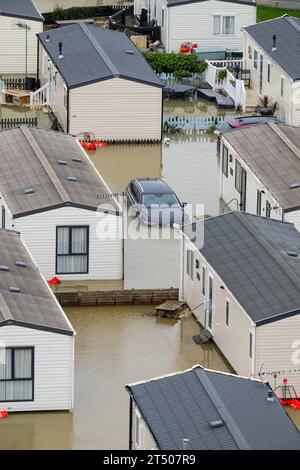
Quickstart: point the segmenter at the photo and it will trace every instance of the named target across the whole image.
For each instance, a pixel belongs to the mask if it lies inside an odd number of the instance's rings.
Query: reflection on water
[[[26,413],[11,414],[7,420],[0,420],[0,449],[109,449],[128,448],[128,396],[124,388],[125,384],[184,369],[198,363],[210,368],[225,371],[230,371],[229,365],[213,344],[200,346],[193,343],[192,336],[199,331],[199,327],[191,317],[180,322],[168,319],[159,319],[145,314],[153,308],[144,306],[123,306],[119,307],[75,308],[67,309],[67,313],[77,333],[76,344],[75,408],[73,413],[62,412]]]

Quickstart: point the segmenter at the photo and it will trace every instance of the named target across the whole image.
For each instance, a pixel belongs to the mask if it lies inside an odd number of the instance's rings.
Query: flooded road
[[[192,336],[200,330],[198,324],[191,318],[178,322],[168,319],[159,319],[145,314],[154,307],[122,306],[120,307],[70,308],[66,311],[76,331],[75,408],[73,413],[64,412],[28,413],[11,414],[7,420],[0,420],[0,449],[128,449],[128,430],[129,402],[128,395],[124,388],[125,384],[188,368],[197,363],[213,369],[230,371],[230,367],[214,344],[200,346],[193,343]]]

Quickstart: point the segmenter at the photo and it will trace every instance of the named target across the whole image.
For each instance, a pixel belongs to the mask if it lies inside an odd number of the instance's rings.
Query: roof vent
[[[50,42],[50,38],[49,33],[46,37],[46,42]]]
[[[189,449],[190,447],[189,443],[190,443],[189,439],[185,438],[183,438],[182,443],[182,449],[185,450]]]
[[[272,53],[273,52],[277,51],[277,47],[276,44],[277,38],[275,34],[272,36],[273,44],[272,49]]]
[[[300,183],[293,183],[289,185],[289,189],[296,189],[300,188]]]
[[[274,400],[274,398],[272,390],[268,390],[267,399],[268,402],[273,402]]]
[[[4,265],[0,265],[0,271],[3,272],[9,272],[10,270],[8,266]]]
[[[17,267],[26,267],[26,263],[22,261],[17,260],[15,264]]]
[[[135,52],[131,50],[126,50],[126,52],[125,50],[126,54],[133,55],[135,55]]]
[[[59,52],[58,59],[63,59],[64,57],[62,51],[62,42],[59,42]]]
[[[77,181],[77,177],[73,176],[69,176],[68,175],[67,180],[71,182],[76,182]]]
[[[26,194],[26,195],[34,193],[36,191],[32,188],[27,188],[24,190],[24,194]]]
[[[82,158],[80,157],[74,157],[73,156],[72,161],[77,162],[82,162]]]
[[[68,164],[67,161],[63,160],[59,160],[56,162],[60,165],[67,165]]]
[[[16,287],[9,287],[9,291],[13,293],[19,293],[21,292],[20,288]]]
[[[224,422],[221,420],[214,420],[216,421],[211,421],[210,423],[210,427],[212,428],[216,428],[220,427],[224,425]]]
[[[298,257],[298,253],[295,251],[289,251],[287,252],[288,256],[293,257]]]

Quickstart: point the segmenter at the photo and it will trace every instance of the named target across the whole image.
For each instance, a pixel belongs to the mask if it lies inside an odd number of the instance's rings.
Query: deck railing
[[[231,61],[207,61],[207,67],[205,71],[205,79],[209,84],[213,90],[218,89],[222,89],[232,98],[234,102],[236,107],[241,106],[244,113],[246,110],[247,100],[245,88],[244,84],[242,80],[238,79],[224,66],[218,66],[214,64],[217,62],[233,62]],[[223,70],[227,71],[226,77],[222,81],[219,77],[219,72]]]
[[[47,83],[39,89],[34,92],[30,92],[30,108],[35,109],[37,109],[50,104],[50,98],[49,83]]]

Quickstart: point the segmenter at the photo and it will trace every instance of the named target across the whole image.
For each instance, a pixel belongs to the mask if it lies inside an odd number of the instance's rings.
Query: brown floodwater
[[[0,420],[0,449],[128,449],[128,426],[129,402],[128,395],[124,388],[126,384],[188,368],[197,363],[216,370],[231,371],[230,366],[213,343],[200,346],[193,343],[192,336],[199,331],[199,326],[191,317],[178,322],[168,319],[160,319],[146,314],[154,308],[150,306],[121,306],[119,307],[71,308],[66,311],[77,333],[76,343],[75,406],[73,413],[65,412],[21,413],[11,414],[7,420]]]

